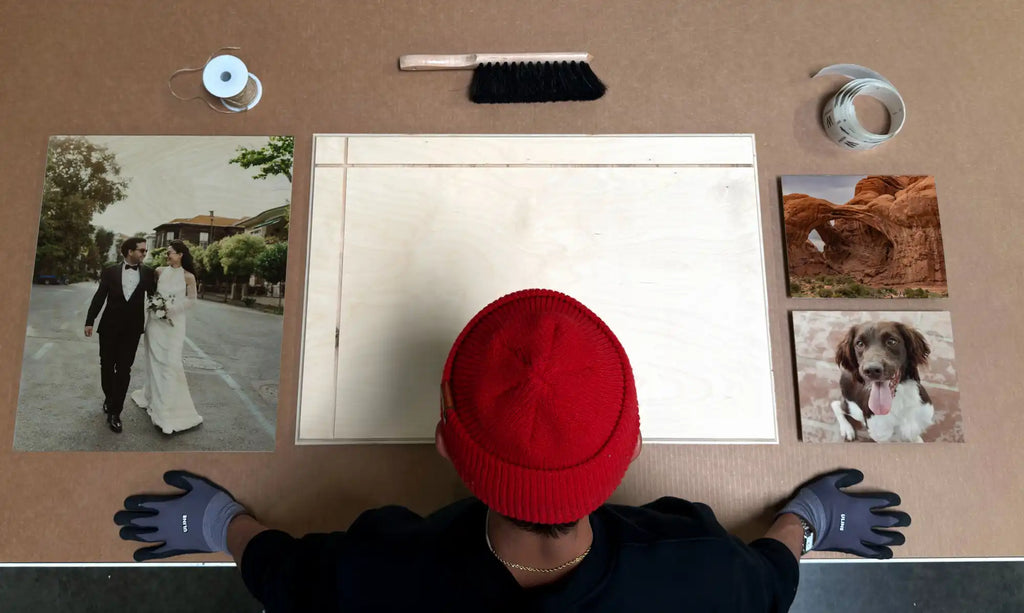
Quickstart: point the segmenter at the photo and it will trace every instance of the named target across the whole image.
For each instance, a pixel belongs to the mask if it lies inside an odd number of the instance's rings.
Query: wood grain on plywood
[[[297,439],[330,439],[334,434],[335,390],[333,385],[322,383],[333,381],[336,368],[335,336],[340,288],[341,250],[345,172],[344,168],[318,168],[314,175],[309,232],[309,243],[312,247],[308,255],[300,388],[300,410],[298,420]]]
[[[569,293],[597,311],[619,336],[630,355],[637,381],[644,435],[650,441],[774,441],[776,437],[761,246],[754,171],[751,167],[492,166],[401,165],[361,166],[350,163],[359,146],[350,141],[345,192],[344,243],[334,438],[343,440],[430,441],[437,416],[437,384],[451,342],[474,313],[499,295],[529,287],[547,287]],[[519,159],[529,143],[537,150],[555,150],[562,138],[516,138],[506,158],[491,152],[490,159]],[[704,147],[705,137],[624,138],[638,152],[638,140],[670,142],[679,150]],[[480,139],[452,137],[476,151]],[[406,150],[417,142],[409,137],[394,137]],[[490,137],[487,146],[500,150],[502,138]],[[402,161],[428,158],[396,154]],[[313,240],[310,252],[324,258]],[[454,151],[452,142],[439,148]]]

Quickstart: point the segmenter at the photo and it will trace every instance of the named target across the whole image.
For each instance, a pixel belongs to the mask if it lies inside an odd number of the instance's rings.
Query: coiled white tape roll
[[[866,150],[874,148],[897,135],[904,125],[906,114],[904,101],[894,86],[880,74],[862,66],[851,64],[837,64],[821,69],[814,77],[825,75],[842,75],[853,79],[842,86],[825,108],[822,118],[824,128],[829,137],[838,144],[852,150]],[[879,100],[888,110],[890,117],[889,131],[885,134],[878,134],[867,130],[859,122],[853,100],[859,95],[866,95]]]

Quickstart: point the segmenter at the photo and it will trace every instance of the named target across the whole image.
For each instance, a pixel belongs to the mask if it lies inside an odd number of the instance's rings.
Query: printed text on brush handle
[[[399,64],[400,70],[428,70],[471,69],[481,64],[489,63],[516,62],[588,62],[593,58],[588,52],[566,52],[564,53],[498,53],[476,54],[446,55],[404,55],[400,57]]]

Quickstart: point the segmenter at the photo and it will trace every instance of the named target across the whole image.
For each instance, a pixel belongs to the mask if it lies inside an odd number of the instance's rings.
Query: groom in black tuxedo
[[[90,337],[93,332],[93,324],[101,309],[106,304],[97,332],[99,336],[101,372],[101,384],[105,399],[103,406],[109,428],[119,434],[122,430],[121,413],[130,382],[130,374],[137,350],[140,337],[144,332],[145,318],[145,294],[155,294],[156,286],[154,271],[141,265],[147,252],[145,239],[133,237],[125,240],[120,249],[125,261],[115,266],[111,266],[103,270],[97,290],[92,300],[85,325],[85,336]]]

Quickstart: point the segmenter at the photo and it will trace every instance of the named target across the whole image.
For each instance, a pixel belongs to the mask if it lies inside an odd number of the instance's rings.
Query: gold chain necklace
[[[592,545],[589,545],[583,553],[569,561],[553,568],[541,569],[530,567],[505,560],[496,553],[489,539],[488,529],[489,519],[489,508],[485,518],[485,538],[490,551],[498,561],[511,568],[528,572],[547,573],[557,572],[581,562],[589,553]]]

